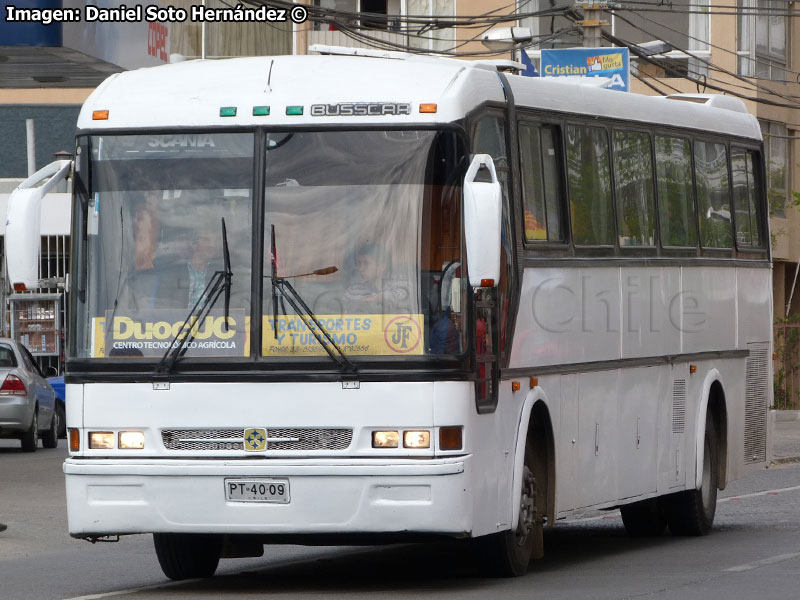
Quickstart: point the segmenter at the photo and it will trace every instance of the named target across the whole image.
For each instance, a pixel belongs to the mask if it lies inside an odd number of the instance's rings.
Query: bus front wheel
[[[700,489],[681,492],[668,497],[667,516],[669,528],[673,535],[690,536],[696,536],[707,535],[711,530],[715,514],[719,481],[718,457],[718,448],[716,431],[712,417],[709,412],[706,421],[702,475]]]
[[[478,557],[484,569],[491,575],[503,577],[511,577],[520,576],[526,573],[531,559],[538,556],[541,552],[543,533],[542,524],[541,507],[537,506],[537,498],[541,498],[541,494],[537,494],[536,479],[534,474],[535,458],[533,446],[529,438],[526,443],[522,479],[519,516],[516,527],[509,530],[475,539]]]
[[[657,497],[625,505],[620,507],[621,514],[623,523],[627,533],[632,537],[648,537],[659,536],[663,534],[667,526],[667,522],[662,505]]]
[[[198,578],[205,578],[213,576],[217,568],[222,552],[223,536],[208,534],[193,534],[153,533],[154,544],[158,560],[164,574],[169,578],[175,580]]]

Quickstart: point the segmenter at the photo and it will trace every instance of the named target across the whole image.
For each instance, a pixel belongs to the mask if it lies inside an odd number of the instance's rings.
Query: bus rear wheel
[[[669,528],[673,535],[688,536],[696,536],[707,535],[711,530],[715,514],[719,481],[717,437],[712,415],[708,413],[706,421],[701,485],[699,489],[680,492],[669,497],[667,516]]]
[[[222,552],[223,536],[210,534],[193,534],[153,533],[153,539],[158,561],[165,575],[170,579],[177,580],[212,577],[216,571]]]

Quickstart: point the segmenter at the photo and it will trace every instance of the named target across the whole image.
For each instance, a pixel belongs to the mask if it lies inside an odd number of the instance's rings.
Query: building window
[[[456,37],[454,28],[433,29],[421,28],[419,24],[408,25],[409,29],[408,45],[412,47],[434,51],[441,51],[452,50],[455,45]],[[454,18],[456,13],[455,0],[406,0],[406,7],[407,15],[427,17],[446,20]]]
[[[327,30],[338,30],[337,22],[354,27],[377,30],[398,29],[397,19],[392,19],[391,15],[401,15],[401,0],[314,0],[314,6],[324,8],[342,14],[334,15],[333,22],[329,23],[314,22],[314,31]],[[352,14],[357,12],[369,14],[359,20]]]
[[[787,60],[786,43],[786,18],[784,14],[787,9],[786,3],[779,0],[738,0],[738,31],[737,52],[739,56],[738,69],[740,75],[749,76],[780,81],[784,80]]]
[[[764,137],[767,169],[767,196],[770,216],[785,218],[785,210],[789,184],[787,167],[788,161],[788,134],[786,125],[781,123],[766,121],[760,121],[762,133]]]

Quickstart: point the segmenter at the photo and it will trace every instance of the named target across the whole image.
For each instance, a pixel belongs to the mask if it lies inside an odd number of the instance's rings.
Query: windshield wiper
[[[228,330],[230,295],[233,274],[231,268],[225,220],[223,216],[221,220],[224,264],[222,271],[215,271],[202,293],[184,320],[182,330],[189,326],[183,337],[173,342],[163,355],[155,370],[157,375],[166,375],[171,373],[177,360],[184,355],[188,344],[195,339],[195,325],[202,322],[208,314],[221,293],[225,293],[224,301],[225,305],[224,322],[225,331]]]
[[[287,279],[311,275],[326,275],[338,271],[337,267],[333,266],[320,269],[307,273],[283,277],[277,276],[277,268],[275,226],[271,224],[271,275],[264,275],[271,279],[272,288],[273,318],[274,335],[276,339],[278,334],[277,315],[277,292],[280,291],[281,297],[286,299],[311,333],[333,361],[337,363],[342,371],[351,374],[356,374],[358,369],[347,357],[328,331],[317,318],[292,285]],[[312,326],[312,322],[316,327]]]

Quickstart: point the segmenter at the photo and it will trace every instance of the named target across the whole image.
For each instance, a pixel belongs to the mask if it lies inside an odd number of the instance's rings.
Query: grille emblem
[[[266,449],[266,429],[260,428],[249,428],[244,430],[244,445],[246,451],[262,451]]]

